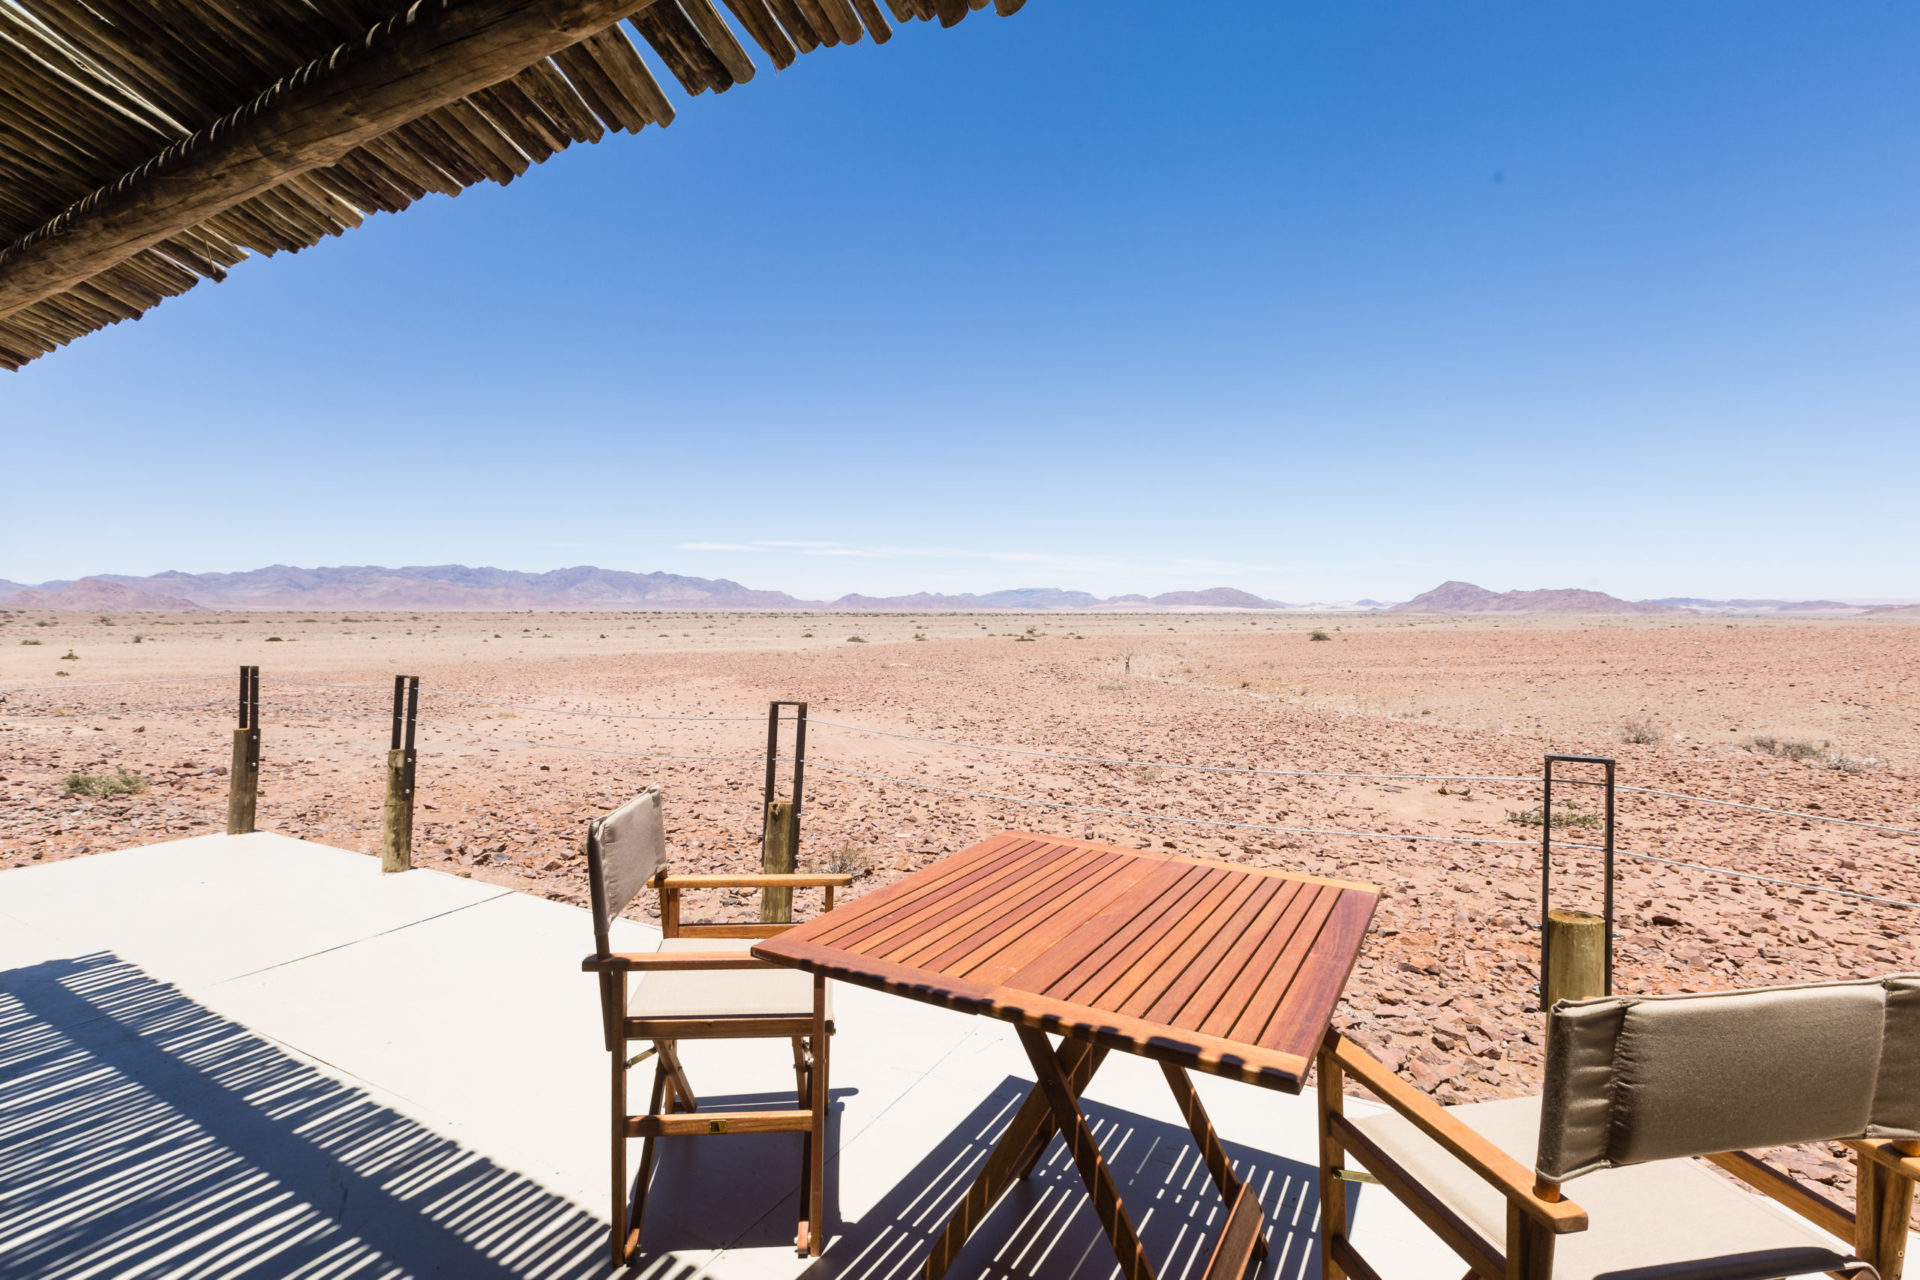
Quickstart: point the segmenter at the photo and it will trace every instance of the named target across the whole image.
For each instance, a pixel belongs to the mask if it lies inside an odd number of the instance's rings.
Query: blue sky
[[[265,260],[0,380],[0,578],[351,563],[660,568],[813,595],[1053,585],[1111,593],[1231,584],[1286,600],[1401,599],[1453,576],[1494,588],[1582,585],[1626,595],[1920,596],[1920,76],[1920,9],[1888,4],[1339,5],[1033,0],[1011,20],[980,13],[950,32],[914,23],[887,45],[823,50],[718,97],[682,100],[674,126],[567,152],[515,183],[427,201],[296,256]]]

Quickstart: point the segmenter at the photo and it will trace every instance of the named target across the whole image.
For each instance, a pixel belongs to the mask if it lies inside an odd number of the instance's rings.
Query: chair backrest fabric
[[[609,932],[612,923],[665,863],[664,822],[659,787],[650,786],[611,814],[593,819],[588,826],[587,853],[597,952],[610,953]]]
[[[1549,1016],[1537,1173],[1556,1182],[1605,1168],[1664,1159],[1832,1140],[1920,1138],[1920,974],[1878,979],[1701,994],[1605,998],[1556,1004]]]

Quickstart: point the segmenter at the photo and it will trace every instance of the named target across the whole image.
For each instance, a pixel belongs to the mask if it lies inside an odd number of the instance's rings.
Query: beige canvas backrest
[[[664,824],[659,787],[650,786],[610,815],[593,819],[588,826],[587,851],[597,951],[608,955],[610,925],[665,863]]]
[[[1537,1172],[1556,1182],[1607,1167],[1664,1159],[1827,1140],[1920,1138],[1920,975],[1704,994],[1608,998],[1556,1004],[1549,1021]]]

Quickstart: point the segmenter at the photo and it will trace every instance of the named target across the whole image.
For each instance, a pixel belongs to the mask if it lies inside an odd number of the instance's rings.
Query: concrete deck
[[[605,1277],[606,1075],[594,982],[577,967],[592,941],[586,912],[425,869],[383,878],[375,859],[274,834],[202,837],[0,872],[0,1276]],[[932,1238],[1032,1081],[1011,1028],[861,989],[838,988],[827,1252],[811,1263],[791,1251],[799,1139],[786,1135],[664,1144],[637,1274],[657,1278],[911,1280]],[[1197,1278],[1224,1212],[1155,1065],[1114,1054],[1096,1078],[1086,1109],[1164,1280]],[[1317,1276],[1313,1102],[1202,1076],[1195,1079],[1233,1158],[1263,1197],[1273,1246],[1260,1280]],[[1070,1161],[1057,1140],[1028,1185],[1009,1192],[950,1273],[956,1279],[1104,1280],[1118,1272]],[[1462,1265],[1384,1192],[1354,1188],[1354,1235],[1385,1275],[1458,1280]],[[689,1045],[684,1057],[703,1102],[746,1102],[792,1088],[784,1042]],[[621,921],[616,944],[647,950],[656,931]]]

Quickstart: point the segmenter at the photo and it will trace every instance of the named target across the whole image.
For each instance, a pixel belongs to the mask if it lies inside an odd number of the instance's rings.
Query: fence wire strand
[[[1120,809],[982,791],[862,770],[815,758],[813,767],[858,778],[998,802],[1133,820],[1296,835],[1485,846],[1532,847],[1535,840],[1380,832],[1205,818]],[[960,750],[988,752],[1076,763],[1253,776],[1398,781],[1540,783],[1538,776],[1290,770],[1097,756],[951,740],[815,717],[808,725]],[[619,758],[728,763],[763,763],[763,755],[722,755],[618,750],[434,727],[438,735],[531,748]],[[597,711],[512,703],[437,690],[421,690],[428,696],[518,712],[610,720],[676,723],[761,723],[761,716],[695,716]],[[1920,902],[1618,849],[1619,857],[1918,910]],[[1920,837],[1920,829],[1778,808],[1652,788],[1619,785],[1618,793],[1641,795]],[[63,713],[0,713],[0,720],[76,719],[208,708],[228,702],[223,698],[188,704]],[[0,689],[0,693],[60,693],[82,689],[166,686],[227,680],[209,675],[165,680],[96,682]],[[389,720],[389,715],[269,705],[262,710],[277,716]],[[374,694],[389,693],[386,687],[271,678],[276,683],[292,687]],[[1555,841],[1555,848],[1597,850],[1600,846],[1571,841]],[[1559,784],[1604,785],[1568,778]]]
[[[1382,840],[1450,843],[1455,844],[1538,847],[1539,841],[1480,837],[1457,837],[1366,831],[1341,828],[1310,828],[1130,811],[984,792],[851,769],[825,761],[809,760],[809,765],[829,771],[919,788],[1002,802],[1144,820],[1298,834]],[[1920,902],[1767,876],[1708,865],[1663,858],[1616,848],[1616,855],[1630,859],[1721,874],[1778,885],[1920,910]],[[1554,849],[1601,850],[1604,846],[1570,841],[1554,841]]]
[[[30,686],[0,688],[0,694],[22,693],[60,692],[73,689],[156,686],[219,681],[231,683],[233,677],[219,676],[204,676],[162,680],[67,683],[62,685]]]
[[[1747,803],[1631,786],[1618,786],[1619,792],[1658,796],[1694,802],[1742,809],[1774,815],[1874,829],[1910,836],[1920,836],[1920,830],[1898,827],[1890,825],[1766,807]]]
[[[1364,778],[1398,780],[1437,781],[1537,782],[1538,778],[1488,775],[1373,773],[1266,769],[1253,767],[1189,764],[1166,761],[1088,756],[988,744],[966,743],[809,717],[808,727],[823,726],[878,736],[922,742],[960,749],[1011,754],[1076,762],[1193,771],[1292,777]]]

